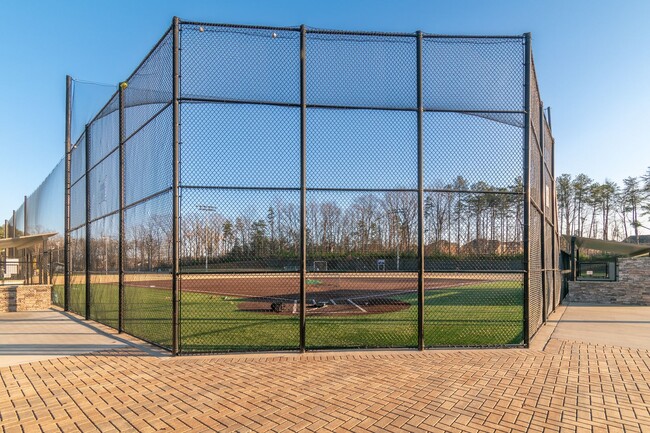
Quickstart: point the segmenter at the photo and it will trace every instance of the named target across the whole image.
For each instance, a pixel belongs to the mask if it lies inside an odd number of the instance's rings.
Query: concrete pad
[[[650,306],[623,306],[580,304],[570,303],[566,308],[563,315],[557,321],[556,326],[550,338],[561,340],[569,340],[588,343],[638,349],[650,350]]]
[[[0,367],[9,366],[60,357],[87,353],[124,347],[128,344],[125,340],[113,337],[109,334],[89,325],[69,314],[55,310],[48,311],[0,313]]]
[[[532,339],[529,348],[533,350],[544,350],[552,337],[557,325],[560,321],[566,310],[566,306],[560,304],[549,316],[546,323],[538,330]]]

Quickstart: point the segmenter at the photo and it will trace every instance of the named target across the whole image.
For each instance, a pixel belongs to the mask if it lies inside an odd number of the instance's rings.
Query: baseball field
[[[289,350],[298,348],[300,303],[298,274],[273,273],[269,274],[183,274],[180,280],[180,343],[182,352],[212,352],[258,350]],[[378,273],[309,273],[306,283],[306,343],[308,348],[342,348],[417,347],[417,275],[405,273]],[[478,274],[432,273],[425,276],[424,315],[424,338],[426,347],[518,345],[523,341],[523,279],[521,274]],[[171,345],[172,318],[171,279],[167,273],[125,274],[124,303],[124,327],[126,332],[166,347]],[[91,275],[90,318],[116,328],[118,315],[118,288],[116,275]],[[82,277],[72,277],[70,309],[78,313],[85,313],[85,282]],[[62,304],[63,288],[57,285],[54,292],[55,303]]]

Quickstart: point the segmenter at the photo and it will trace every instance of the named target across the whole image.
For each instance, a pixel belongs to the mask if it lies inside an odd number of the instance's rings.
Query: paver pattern
[[[473,350],[410,352],[357,352],[189,357],[155,357],[132,347],[0,368],[0,421],[2,432],[231,431],[235,432],[292,431],[397,431],[502,432],[514,431],[599,432],[650,432],[650,351],[618,348],[551,339],[545,350]]]

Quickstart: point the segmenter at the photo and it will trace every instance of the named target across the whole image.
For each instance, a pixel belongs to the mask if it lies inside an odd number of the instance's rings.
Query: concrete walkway
[[[124,347],[128,343],[123,340],[119,340],[96,327],[91,326],[71,315],[55,310],[48,311],[0,313],[0,367],[40,361],[65,356],[75,355]]]
[[[650,306],[611,306],[570,303],[564,310],[563,314],[559,317],[551,317],[551,321],[556,321],[556,326],[550,338],[561,340],[568,340],[587,343],[646,350],[650,350]]]

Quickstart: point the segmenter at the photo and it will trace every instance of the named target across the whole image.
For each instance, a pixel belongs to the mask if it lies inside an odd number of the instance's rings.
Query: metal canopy
[[[13,238],[0,239],[0,249],[7,249],[11,248],[20,249],[30,248],[37,245],[41,244],[48,239],[58,234],[57,232],[53,232],[49,233],[43,233],[39,234],[22,236]]]
[[[597,250],[633,257],[650,254],[650,244],[634,244],[612,241],[608,241],[577,236],[561,235],[566,240],[568,245],[570,246],[573,238],[575,241],[575,246],[579,249],[583,248]]]

